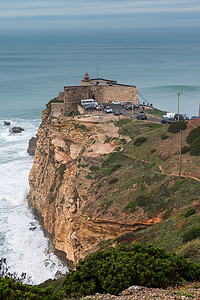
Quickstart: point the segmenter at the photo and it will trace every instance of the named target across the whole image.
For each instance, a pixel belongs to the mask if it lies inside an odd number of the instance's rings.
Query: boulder
[[[9,126],[12,124],[8,121],[4,121],[4,125]]]
[[[24,131],[24,129],[20,127],[16,126],[12,128],[11,131],[13,133],[22,133],[20,132]]]
[[[34,156],[35,155],[35,151],[37,144],[38,137],[36,136],[37,137],[32,137],[29,141],[29,143],[27,151],[28,152],[30,156]]]

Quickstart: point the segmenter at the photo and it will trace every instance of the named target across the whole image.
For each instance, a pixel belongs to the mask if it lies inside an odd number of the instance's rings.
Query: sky
[[[114,30],[137,30],[146,29],[151,30],[172,29],[170,30],[188,28],[200,30],[200,0],[123,0],[72,0],[0,0],[0,34],[23,32],[36,33],[48,31],[61,31],[66,32],[70,31],[101,30],[105,31]]]

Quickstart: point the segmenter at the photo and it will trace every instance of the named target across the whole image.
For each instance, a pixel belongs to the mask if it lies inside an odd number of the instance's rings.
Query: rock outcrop
[[[88,192],[92,184],[92,180],[86,179],[89,171],[89,166],[99,162],[103,155],[112,152],[117,145],[113,143],[105,143],[106,136],[118,136],[118,128],[114,126],[112,122],[107,125],[85,119],[76,119],[65,117],[58,119],[49,119],[44,111],[42,123],[38,131],[38,138],[33,167],[30,173],[29,178],[30,188],[29,203],[33,209],[40,218],[45,229],[50,235],[52,239],[54,247],[58,250],[66,253],[66,258],[74,263],[85,256],[89,253],[97,249],[100,241],[116,237],[124,232],[131,231],[154,224],[156,220],[149,220],[141,222],[133,219],[131,222],[123,222],[114,218],[99,218],[87,213],[86,207],[94,200]],[[82,168],[78,167],[81,160]]]
[[[37,144],[38,137],[33,137],[29,140],[29,144],[27,150],[27,151],[30,156],[34,156],[35,154],[35,152]]]
[[[24,129],[20,127],[16,126],[12,128],[11,131],[13,133],[22,133],[20,132],[24,131]]]

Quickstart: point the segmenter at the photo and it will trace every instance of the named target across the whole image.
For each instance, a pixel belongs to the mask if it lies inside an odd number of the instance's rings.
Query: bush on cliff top
[[[162,249],[156,248],[151,245],[147,245],[145,246],[138,243],[128,246],[120,246],[119,249],[111,248],[106,251],[99,251],[89,255],[84,260],[80,260],[76,268],[76,271],[71,271],[68,273],[64,282],[64,289],[67,295],[72,296],[80,296],[98,293],[109,293],[117,295],[123,290],[132,285],[140,285],[150,287],[161,287],[165,288],[168,286],[175,285],[183,280],[196,280],[200,278],[200,266],[194,263],[176,255],[167,253]]]
[[[171,123],[168,129],[169,132],[176,133],[180,131],[181,130],[185,130],[187,127],[187,123],[183,121],[175,121],[177,122],[173,122],[172,125]]]

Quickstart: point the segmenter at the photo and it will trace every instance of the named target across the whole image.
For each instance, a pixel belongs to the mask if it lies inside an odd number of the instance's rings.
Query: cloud
[[[115,29],[124,28],[143,28],[162,27],[183,26],[195,26],[200,27],[200,4],[199,0],[141,0],[100,0],[74,0],[40,0],[1,0],[0,5],[0,31],[32,29],[38,30],[39,28],[44,29],[75,29],[79,28],[86,29],[91,27],[95,29],[111,28]]]
[[[141,14],[154,14],[183,13],[187,12],[190,13],[200,11],[200,5],[199,0],[190,0],[192,1],[185,0],[181,0],[167,1],[163,0],[157,1],[158,0],[135,1],[131,0],[119,1],[110,1],[112,0],[104,1],[79,1],[81,0],[74,1],[68,0],[70,1],[57,0],[59,1],[40,1],[36,0],[34,1],[30,0],[22,1],[6,0],[1,0],[0,9],[0,18],[18,18],[22,17],[55,16],[73,16],[75,17],[93,15],[119,15],[134,14],[132,15]]]

